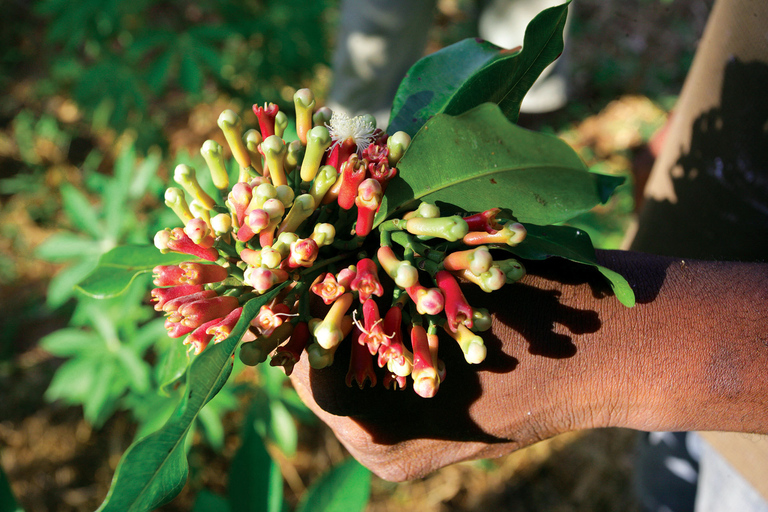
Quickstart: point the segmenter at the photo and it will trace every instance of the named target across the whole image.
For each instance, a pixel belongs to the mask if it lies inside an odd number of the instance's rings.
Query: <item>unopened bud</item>
[[[226,168],[223,155],[223,147],[214,140],[206,140],[201,148],[201,153],[210,171],[213,183],[216,188],[223,191],[229,187],[229,177]]]

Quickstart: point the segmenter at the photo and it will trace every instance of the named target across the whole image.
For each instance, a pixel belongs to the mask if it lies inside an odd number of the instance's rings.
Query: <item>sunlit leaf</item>
[[[264,295],[251,300],[245,305],[240,319],[229,337],[220,343],[208,346],[191,364],[187,376],[187,385],[183,399],[167,423],[158,431],[131,445],[122,457],[112,481],[112,485],[100,511],[138,512],[153,509],[169,501],[181,490],[187,477],[188,467],[184,446],[186,436],[193,422],[201,410],[224,386],[232,370],[232,359],[240,339],[261,307],[283,288],[281,286]]]
[[[107,298],[117,296],[125,290],[137,276],[151,272],[156,265],[172,265],[197,259],[193,256],[176,253],[161,254],[154,246],[127,245],[118,247],[103,255],[99,260],[97,267],[83,280],[77,285],[78,289],[84,293],[95,298]]]
[[[477,39],[466,39],[423,58],[413,65],[400,85],[393,102],[388,133],[402,130],[413,136],[430,118],[439,113],[457,115],[486,102],[496,103],[510,120],[517,122],[521,101],[540,73],[563,52],[563,33],[567,12],[568,3],[542,11],[533,19],[526,29],[522,50],[505,50],[485,41]]]
[[[576,153],[560,139],[521,128],[508,121],[497,105],[485,103],[457,117],[440,114],[431,119],[417,134],[399,164],[399,177],[391,181],[376,219],[377,223],[392,215],[399,215],[418,206],[419,201],[426,201],[450,208],[473,212],[495,207],[509,209],[518,221],[545,225],[565,221],[607,200],[623,178],[589,172]]]
[[[579,263],[593,266],[607,278],[618,300],[627,307],[632,307],[635,303],[634,293],[627,280],[617,273],[598,264],[593,246],[588,234],[583,230],[567,226],[541,226],[526,224],[527,234],[526,239],[516,247],[501,247],[523,259],[536,260],[543,260],[554,256],[564,258]]]

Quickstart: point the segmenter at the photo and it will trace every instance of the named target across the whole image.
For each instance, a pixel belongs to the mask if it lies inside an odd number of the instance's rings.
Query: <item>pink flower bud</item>
[[[194,346],[194,353],[198,354],[204,350],[210,342],[214,335],[206,332],[208,328],[220,322],[222,318],[216,318],[205,323],[194,329],[189,336],[185,339],[184,344],[188,344]]]
[[[272,305],[262,305],[256,317],[251,321],[251,325],[258,328],[263,336],[269,336],[278,327],[283,323],[290,313],[290,309],[287,305],[280,303]]]
[[[195,328],[210,320],[217,318],[224,317],[239,306],[238,298],[229,296],[219,296],[205,299],[204,299],[182,305],[177,312],[183,317],[181,322],[184,326]]]
[[[247,224],[253,232],[257,234],[268,227],[270,220],[269,213],[262,209],[255,209],[250,211],[247,217]]]
[[[377,271],[377,267],[374,261],[369,258],[364,258],[358,262],[356,276],[350,285],[351,290],[358,292],[360,301],[364,302],[373,295],[380,297],[383,295],[383,288],[378,278]]]
[[[192,262],[184,262],[178,266],[184,271],[180,281],[185,284],[196,285],[221,282],[228,277],[229,273],[227,269],[221,266],[214,264],[203,264]]]
[[[151,302],[155,302],[154,308],[157,312],[163,310],[163,306],[169,301],[174,299],[203,291],[204,289],[202,285],[188,285],[180,285],[167,288],[156,288],[151,291]]]
[[[184,228],[185,234],[195,243],[201,245],[204,243],[209,241],[210,237],[210,229],[207,223],[202,218],[193,218],[187,222]]]
[[[341,164],[340,176],[341,178],[341,183],[338,196],[338,203],[341,208],[348,210],[352,208],[355,204],[355,200],[358,194],[358,186],[362,183],[366,176],[366,169],[362,161],[354,154]]]
[[[287,343],[278,347],[275,352],[270,361],[270,366],[282,366],[287,376],[290,376],[295,365],[299,360],[311,337],[308,326],[306,322],[301,321],[296,324],[290,338]]]
[[[363,313],[365,330],[361,332],[357,340],[360,345],[366,346],[371,355],[377,354],[380,346],[388,341],[384,331],[383,321],[380,316],[377,304],[373,299],[369,298],[363,304]]]
[[[392,306],[385,316],[383,323],[383,328],[385,339],[379,347],[378,356],[378,363],[379,367],[385,367],[390,361],[394,361],[401,366],[405,363],[404,359],[405,349],[402,339],[402,309],[397,306]]]
[[[356,236],[365,237],[371,232],[375,215],[380,206],[383,194],[382,188],[379,182],[373,179],[366,179],[358,186],[358,193],[355,202],[358,208],[358,214],[355,228]]]
[[[178,338],[192,332],[193,328],[188,327],[181,324],[177,322],[173,322],[169,319],[166,319],[165,323],[165,327],[167,331],[169,337],[174,338]]]
[[[473,311],[467,302],[454,276],[447,271],[443,270],[438,272],[435,277],[438,286],[445,296],[445,312],[447,319],[447,327],[451,330],[455,332],[460,323],[472,328]]]
[[[316,242],[312,238],[307,238],[296,241],[290,244],[290,253],[287,262],[289,268],[310,267],[313,265],[318,255],[319,248]]]
[[[439,388],[440,382],[436,368],[436,361],[434,360],[427,333],[423,326],[418,325],[414,325],[411,330],[411,342],[413,350],[413,368],[411,374],[413,381],[414,391],[420,396],[424,398],[430,398],[434,396]]]
[[[174,228],[171,232],[171,236],[167,244],[168,249],[172,251],[195,256],[208,261],[216,261],[219,257],[218,252],[212,247],[204,247],[193,242],[186,234],[182,228]]]
[[[441,290],[437,288],[427,288],[419,284],[405,289],[415,304],[419,314],[425,314],[434,315],[438,314],[443,310],[445,303],[445,298]]]
[[[496,220],[496,216],[501,212],[501,208],[494,208],[463,218],[467,223],[470,232],[475,232],[484,231],[488,233],[492,233],[497,230],[503,228]]]
[[[339,285],[347,289],[351,286],[352,281],[354,280],[357,275],[357,271],[356,266],[350,264],[350,266],[342,270],[337,274],[336,278]]]
[[[255,104],[253,106],[253,113],[257,116],[261,134],[263,139],[275,134],[275,117],[279,111],[279,107],[273,103],[269,103],[262,107]]]
[[[204,299],[212,298],[217,295],[215,291],[211,290],[203,290],[198,292],[193,293],[177,297],[173,299],[166,301],[162,307],[163,311],[169,314],[176,312],[185,304]],[[180,321],[182,315],[178,314],[178,319],[173,321]]]
[[[372,359],[371,355],[364,345],[357,343],[352,343],[352,347],[348,372],[345,381],[347,386],[351,387],[354,380],[360,389],[364,388],[366,381],[370,382],[370,386],[375,387],[377,380],[376,375],[374,371]],[[353,339],[355,332],[359,329],[353,328]]]
[[[331,273],[326,273],[326,274],[323,280],[312,285],[311,291],[323,299],[323,301],[326,305],[330,305],[332,303],[346,291],[345,287],[339,284]]]
[[[407,380],[405,376],[400,376],[392,372],[388,371],[385,375],[382,381],[382,385],[389,390],[400,390],[405,389]]]
[[[160,265],[153,268],[153,284],[158,287],[167,286],[172,286],[184,284],[182,281],[183,271],[179,265]]]
[[[244,278],[246,283],[254,288],[256,292],[260,294],[264,293],[273,287],[287,280],[289,276],[287,272],[281,269],[271,269],[262,267],[258,268],[249,267],[245,272]]]
[[[243,308],[238,306],[218,322],[208,327],[205,332],[213,337],[214,344],[222,341],[228,337],[240,318]]]

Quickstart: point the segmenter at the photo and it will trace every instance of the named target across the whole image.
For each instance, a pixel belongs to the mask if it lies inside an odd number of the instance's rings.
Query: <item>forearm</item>
[[[591,303],[601,319],[601,328],[592,335],[575,335],[574,342],[579,348],[575,356],[589,383],[575,416],[590,426],[621,426],[646,430],[721,430],[768,433],[768,265],[690,261],[654,257],[635,253],[606,252],[599,254],[603,264],[625,275],[636,290],[639,304],[630,309],[619,306],[615,300],[596,300]],[[569,297],[566,284],[562,300],[578,302],[579,292]]]

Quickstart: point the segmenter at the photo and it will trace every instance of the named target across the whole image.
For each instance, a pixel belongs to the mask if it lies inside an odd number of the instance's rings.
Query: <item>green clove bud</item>
[[[303,161],[301,165],[301,179],[306,182],[312,181],[317,173],[325,151],[331,145],[332,141],[329,131],[325,126],[315,126],[309,133],[307,137],[307,146]]]
[[[248,168],[251,164],[250,156],[242,139],[242,129],[240,117],[234,111],[227,109],[222,112],[219,117],[217,123],[224,135],[236,161],[237,161],[241,168]]]
[[[194,217],[187,202],[183,191],[176,187],[169,187],[166,191],[164,195],[165,204],[172,209],[182,222],[185,224]]]
[[[278,111],[275,117],[275,135],[281,138],[283,135],[288,125],[288,119],[286,114],[282,111]]]
[[[307,143],[307,134],[312,129],[313,123],[313,111],[316,104],[314,95],[310,89],[304,88],[299,90],[295,93],[293,98],[295,107],[296,117],[296,128],[299,139],[305,147]]]
[[[187,192],[201,203],[203,207],[209,210],[214,208],[215,202],[202,188],[196,178],[195,171],[189,165],[181,164],[175,168],[174,175],[174,180],[186,190]]]
[[[209,169],[215,187],[220,190],[226,190],[229,186],[229,176],[225,164],[223,154],[223,147],[214,140],[206,140],[202,146],[200,151]]]
[[[285,171],[285,158],[287,151],[285,143],[282,138],[276,135],[272,135],[263,141],[261,145],[266,161],[271,181],[274,186],[285,185],[287,182]]]
[[[263,171],[262,156],[258,149],[259,145],[264,141],[261,135],[256,129],[250,129],[245,134],[243,138],[248,152],[250,156],[251,165],[259,175],[263,175]]]
[[[389,151],[388,160],[389,166],[395,167],[409,146],[412,138],[406,133],[402,131],[398,131],[387,139],[387,146]]]

